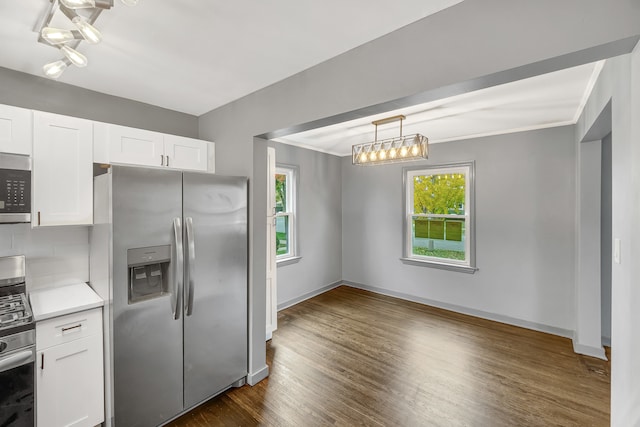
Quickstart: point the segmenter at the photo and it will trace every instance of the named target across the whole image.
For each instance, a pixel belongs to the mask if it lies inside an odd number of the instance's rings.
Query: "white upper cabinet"
[[[172,135],[165,135],[164,145],[166,160],[166,166],[175,168],[202,171],[207,171],[208,151],[207,151],[209,143],[195,139]]]
[[[103,123],[95,123],[94,148],[94,162],[99,163],[115,163],[146,166],[166,167],[178,169],[214,172],[214,144],[206,141],[122,126]]]
[[[24,109],[0,104],[0,152],[7,153],[27,155],[31,155],[32,127],[32,111]]]
[[[120,126],[114,125],[108,125],[108,145],[110,161],[116,163],[124,163],[151,166],[162,166],[164,162],[163,134],[151,131]]]
[[[93,123],[87,120],[35,111],[33,115],[33,144],[32,201],[32,226],[83,225],[91,225],[93,220]]]

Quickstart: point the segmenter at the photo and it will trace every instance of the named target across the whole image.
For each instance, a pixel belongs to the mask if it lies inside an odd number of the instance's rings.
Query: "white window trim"
[[[475,259],[475,162],[471,162],[444,164],[429,166],[411,167],[403,168],[403,199],[404,203],[403,232],[403,255],[401,259],[404,263],[470,273],[477,271]],[[465,218],[465,260],[456,260],[418,255],[412,254],[412,217],[439,218]],[[433,175],[451,173],[461,173],[466,175],[465,210],[465,215],[433,214],[413,214],[414,205],[413,180],[415,176],[428,174]]]
[[[301,257],[297,255],[299,254],[297,219],[297,202],[298,194],[297,190],[298,168],[297,166],[281,164],[276,164],[276,174],[282,174],[287,176],[287,191],[286,195],[288,211],[276,213],[275,217],[288,217],[289,229],[289,250],[286,254],[276,255],[276,262],[279,266],[297,262]]]

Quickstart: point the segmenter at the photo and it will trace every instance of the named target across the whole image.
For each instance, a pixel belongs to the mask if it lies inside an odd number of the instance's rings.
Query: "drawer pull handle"
[[[79,324],[71,327],[63,328],[62,327],[62,332],[64,332],[74,329],[80,328],[82,325],[83,324]]]
[[[41,356],[41,370],[45,369],[44,368],[44,353],[42,353]]]

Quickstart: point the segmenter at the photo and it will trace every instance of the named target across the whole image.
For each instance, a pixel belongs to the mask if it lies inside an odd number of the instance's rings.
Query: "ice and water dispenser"
[[[127,260],[129,273],[128,294],[129,304],[161,296],[169,293],[169,269],[171,254],[171,245],[158,246],[127,249]]]

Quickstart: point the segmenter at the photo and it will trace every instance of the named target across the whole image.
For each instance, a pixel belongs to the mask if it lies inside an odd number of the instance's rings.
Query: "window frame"
[[[278,218],[287,217],[289,230],[288,241],[288,252],[284,254],[276,255],[276,265],[284,265],[299,260],[298,251],[299,251],[297,221],[297,202],[298,194],[297,190],[298,166],[276,163],[275,175],[286,175],[286,191],[287,211],[283,212],[276,212],[274,218]]]
[[[476,266],[475,239],[475,161],[463,162],[416,166],[403,168],[403,248],[401,261],[406,264],[437,268],[468,273],[473,273],[478,270]],[[465,218],[465,261],[413,254],[412,241],[413,234],[412,219],[417,216],[428,218]],[[439,214],[414,214],[414,177],[420,175],[448,174],[450,173],[464,173],[466,177],[465,182],[465,215]]]

